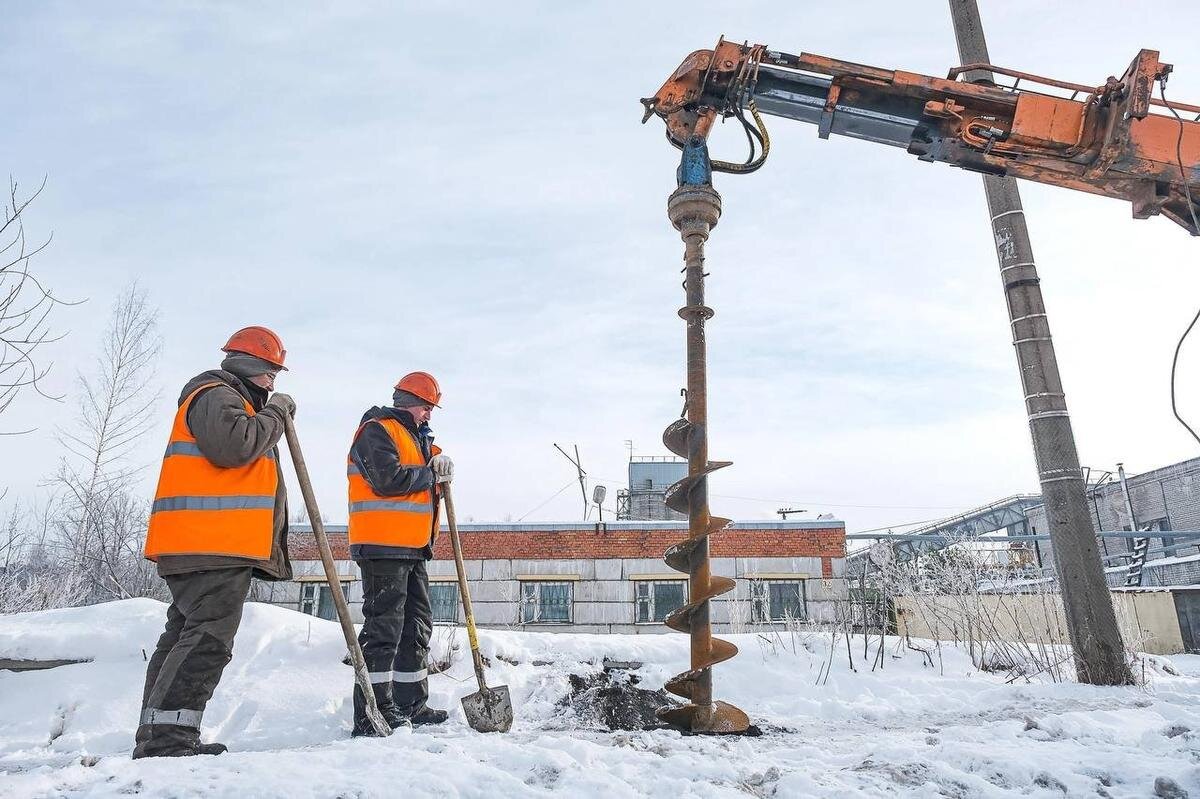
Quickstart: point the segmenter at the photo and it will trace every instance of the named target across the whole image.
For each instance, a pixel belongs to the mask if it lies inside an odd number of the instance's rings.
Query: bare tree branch
[[[0,415],[4,412],[24,389],[31,389],[44,398],[61,401],[62,397],[48,393],[41,384],[53,365],[37,359],[38,349],[63,337],[51,334],[48,325],[49,316],[58,306],[78,304],[58,297],[31,271],[31,259],[43,251],[50,243],[52,235],[39,244],[31,245],[27,242],[23,215],[45,187],[46,179],[30,194],[22,196],[17,182],[10,176],[10,187],[0,223]],[[0,435],[17,435],[27,431],[14,431]]]

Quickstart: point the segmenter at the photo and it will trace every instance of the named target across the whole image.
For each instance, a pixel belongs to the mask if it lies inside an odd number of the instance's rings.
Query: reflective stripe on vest
[[[377,494],[359,470],[349,455],[347,461],[349,529],[348,536],[350,545],[367,544],[418,549],[429,545],[437,525],[437,516],[432,489],[396,496],[385,496]],[[416,437],[396,419],[380,419],[366,424],[377,423],[384,428],[396,449],[400,466],[417,467],[428,465]],[[365,423],[355,434],[355,441],[364,428]]]
[[[168,444],[164,456],[165,457],[172,455],[187,455],[191,456],[204,457],[204,456],[197,443],[182,441],[179,441]],[[263,456],[269,459],[275,461],[275,451],[272,449]]]
[[[419,513],[429,511],[429,503],[389,500],[373,500],[350,503],[348,512],[353,513],[368,511],[401,511],[413,513]]]
[[[160,555],[223,555],[265,560],[271,557],[274,522],[275,496],[278,484],[276,455],[273,450],[243,467],[225,468],[216,466],[203,455],[187,424],[187,413],[198,394],[205,389],[227,385],[221,381],[200,385],[179,406],[166,449],[151,513],[145,549],[145,557],[156,561]],[[254,407],[243,399],[247,415],[255,415]]]
[[[185,497],[168,497],[155,500],[152,506],[152,512],[188,510],[206,511],[215,510],[274,509],[274,496],[187,496]]]

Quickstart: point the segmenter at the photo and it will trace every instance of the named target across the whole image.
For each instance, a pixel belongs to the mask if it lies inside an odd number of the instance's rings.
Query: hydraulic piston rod
[[[686,324],[686,401],[681,417],[667,426],[662,438],[668,450],[688,460],[688,476],[667,488],[666,505],[689,516],[688,538],[665,552],[666,565],[689,574],[689,602],[665,618],[666,626],[691,635],[690,669],[668,680],[665,689],[688,700],[688,704],[660,710],[660,719],[684,731],[702,733],[744,733],[750,725],[747,715],[737,707],[713,699],[712,666],[737,654],[734,644],[712,637],[709,600],[735,588],[734,579],[711,575],[708,537],[726,528],[731,520],[711,515],[708,504],[707,475],[730,464],[708,460],[707,431],[707,377],[705,323],[715,312],[704,303],[704,246],[721,213],[720,195],[711,186],[711,166],[705,141],[698,136],[685,145],[679,173],[679,185],[668,201],[668,216],[685,243],[685,281],[686,305],[678,312]]]

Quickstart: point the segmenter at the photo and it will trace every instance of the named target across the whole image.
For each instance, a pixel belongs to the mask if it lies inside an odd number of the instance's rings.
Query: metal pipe
[[[936,534],[902,535],[846,534],[846,540],[880,540],[900,542],[909,542],[913,541],[950,544],[979,542],[986,543],[1021,543],[1031,541],[1053,541],[1053,535],[1043,534],[987,537],[982,535],[968,538],[954,537]],[[1145,537],[1145,531],[1103,531],[1095,534],[1099,538],[1131,539]],[[1183,539],[1200,538],[1200,531],[1169,531],[1171,536]],[[847,558],[867,553],[868,548],[864,547],[848,553]]]
[[[964,73],[981,72],[989,72],[1029,81],[1067,90],[1071,90],[1077,93],[1092,93],[1104,88],[1053,79],[1014,69],[1001,67],[986,63],[964,64],[949,70],[948,79],[952,80]],[[1148,102],[1155,106],[1165,108],[1173,108],[1178,111],[1200,112],[1200,106],[1172,101],[1169,105],[1161,99],[1150,97]]]
[[[686,321],[686,371],[688,420],[700,433],[687,453],[689,476],[702,476],[689,494],[689,537],[697,542],[693,550],[689,584],[689,597],[704,597],[711,579],[707,532],[708,501],[706,471],[708,463],[706,346],[704,324],[713,313],[705,306],[703,246],[711,226],[706,221],[684,219],[680,230],[685,242],[685,279],[686,305],[683,316]],[[698,671],[690,700],[698,706],[710,706],[712,702],[712,670],[706,663],[712,637],[709,600],[697,601],[691,617],[691,667]],[[714,208],[719,216],[720,202],[715,190],[710,190]],[[672,216],[672,222],[679,220],[679,216]]]
[[[1123,463],[1117,463],[1119,480],[1122,488],[1123,497],[1127,515],[1129,520],[1130,531],[1135,532],[1139,530],[1138,524],[1134,513],[1125,472],[1123,468]]]

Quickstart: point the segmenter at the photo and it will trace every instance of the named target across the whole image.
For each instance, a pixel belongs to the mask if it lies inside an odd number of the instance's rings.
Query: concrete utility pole
[[[1087,505],[1086,488],[1079,462],[1017,184],[1015,178],[985,175],[983,179],[1025,398],[1027,412],[1061,593],[1079,681],[1100,685],[1128,684],[1131,680]],[[960,58],[963,64],[990,63],[976,0],[949,0]],[[963,77],[969,82],[994,83],[991,71],[974,69]]]

